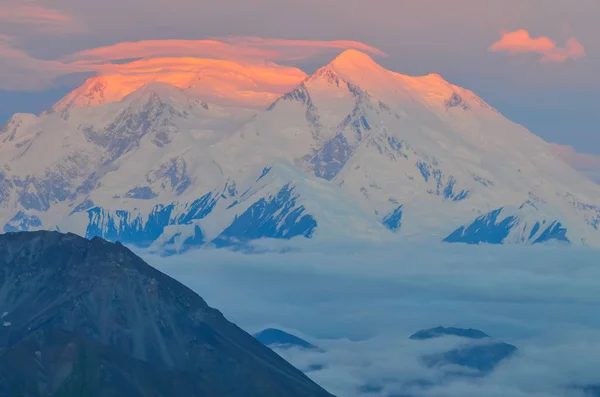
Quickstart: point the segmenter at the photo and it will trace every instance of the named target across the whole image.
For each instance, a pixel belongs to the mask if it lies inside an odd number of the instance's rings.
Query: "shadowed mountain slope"
[[[11,233],[0,236],[0,313],[2,317],[0,331],[0,396],[108,396],[216,396],[264,397],[269,396],[330,396],[327,392],[254,338],[224,318],[220,312],[211,308],[194,292],[150,266],[119,243],[113,244],[98,238],[90,241],[72,234],[61,234],[57,232],[33,232],[29,233]]]

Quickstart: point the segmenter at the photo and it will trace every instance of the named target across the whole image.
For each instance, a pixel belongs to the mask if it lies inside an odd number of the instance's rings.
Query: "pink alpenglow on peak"
[[[389,105],[402,103],[406,106],[411,106],[415,102],[421,103],[431,108],[442,110],[453,107],[468,108],[473,110],[479,109],[490,115],[496,115],[497,111],[487,104],[480,98],[469,90],[451,84],[438,74],[431,74],[423,76],[409,76],[389,70],[378,64],[369,55],[357,50],[351,49],[343,52],[327,65],[317,71],[311,76],[310,81],[315,81],[325,76],[329,79],[335,78],[351,84]]]
[[[363,52],[352,49],[344,51],[335,58],[327,65],[324,68],[337,74],[344,78],[352,79],[356,79],[355,84],[366,78],[372,78],[374,74],[384,74],[388,72],[387,70],[375,62],[370,56]]]
[[[373,67],[380,68],[380,66],[368,55],[364,52],[354,49],[348,49],[339,54],[330,64],[332,66],[344,67],[350,66],[371,68]]]
[[[406,107],[416,102],[442,110],[447,107],[464,107],[481,104],[488,108],[483,101],[469,91],[452,85],[437,74],[422,76],[409,76],[394,72],[381,66],[365,53],[353,48],[342,52],[328,64],[316,71],[310,78],[300,69],[270,63],[261,65],[225,60],[198,58],[154,58],[115,65],[105,65],[104,74],[88,79],[84,84],[67,95],[53,106],[52,111],[58,112],[73,108],[85,108],[119,101],[147,84],[156,82],[169,84],[182,89],[187,94],[204,102],[222,106],[251,109],[264,109],[305,81],[315,90],[319,90],[323,95],[337,97],[345,94],[327,89],[327,85],[334,81],[336,85],[352,85],[390,105],[403,103]]]
[[[155,58],[119,65],[110,65],[105,74],[88,79],[84,84],[67,95],[53,106],[52,110],[57,112],[72,108],[89,107],[119,101],[129,94],[149,83],[156,82],[167,83],[186,90],[190,95],[199,97],[205,101],[226,106],[234,106],[259,109],[269,105],[281,95],[289,91],[306,78],[306,74],[300,70],[292,67],[285,67],[273,64],[259,65],[238,63],[233,61],[197,58]]]

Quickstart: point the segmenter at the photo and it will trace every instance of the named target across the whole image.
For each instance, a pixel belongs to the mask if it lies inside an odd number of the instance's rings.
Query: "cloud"
[[[301,60],[314,57],[328,50],[340,50],[353,49],[379,56],[388,56],[384,52],[374,47],[367,44],[355,41],[345,40],[324,41],[312,40],[290,40],[254,37],[228,37],[230,38],[219,38],[224,41],[243,48],[259,48],[273,51],[279,55],[278,60]]]
[[[409,75],[439,73],[454,83],[472,89],[498,108],[519,109],[506,113],[511,119],[543,108],[563,106],[566,98],[572,105],[560,121],[580,124],[578,135],[570,138],[574,141],[594,145],[584,134],[594,137],[597,118],[584,114],[591,105],[587,96],[600,87],[599,58],[591,55],[600,52],[600,26],[595,19],[600,13],[600,1],[538,0],[505,0],[501,1],[455,0],[392,1],[388,0],[347,0],[283,2],[276,0],[228,0],[211,2],[190,0],[146,1],[140,11],[140,0],[41,0],[25,3],[14,0],[0,0],[0,6],[37,5],[60,12],[78,21],[86,32],[81,35],[67,35],[59,41],[54,34],[44,34],[32,24],[22,26],[0,20],[0,34],[13,36],[15,46],[35,58],[51,60],[79,51],[121,42],[136,42],[149,39],[197,39],[228,36],[252,36],[324,40],[348,38],[373,45],[391,56],[383,61],[385,67]],[[549,67],[524,69],[518,62],[500,62],[481,51],[500,38],[501,29],[515,25],[524,26],[531,32],[559,32],[556,38],[562,48],[570,34],[558,28],[568,20],[574,27],[574,35],[585,47],[588,58],[583,62],[567,62],[559,68]],[[51,79],[44,86],[32,83],[49,74],[43,69],[5,69],[3,62],[0,67],[2,86],[41,90],[53,84]],[[555,125],[549,126],[547,113],[527,118],[529,129],[541,132],[556,131]],[[331,50],[324,50],[322,58],[301,62],[288,61],[292,65],[300,65],[308,70],[321,66]],[[552,90],[558,94],[551,99],[546,95]],[[21,111],[30,111],[29,106],[22,106]],[[73,86],[81,79],[71,79]],[[597,143],[591,150],[600,150]]]
[[[269,59],[274,60],[280,57],[279,53],[261,48],[238,46],[215,40],[143,40],[145,41],[119,43],[114,45],[80,51],[65,57],[61,60],[68,62],[78,62],[85,61],[108,62],[122,59],[133,58],[178,57],[204,57],[224,59]]]
[[[16,91],[41,91],[53,85],[57,78],[70,73],[77,72],[76,68],[69,66],[57,61],[37,59],[31,56],[27,53],[15,47],[13,41],[10,37],[0,35],[0,89]]]
[[[577,152],[572,146],[552,143],[550,145],[553,152],[566,163],[585,174],[591,179],[600,183],[600,156],[598,156],[593,154]]]
[[[549,38],[544,36],[536,38],[532,38],[528,31],[522,29],[517,31],[504,33],[501,39],[489,47],[489,51],[496,52],[506,52],[512,55],[531,53],[542,55],[541,62],[563,62],[569,59],[578,59],[586,55],[584,46],[578,40],[573,37],[567,40],[566,47],[562,48],[557,46],[557,44]]]
[[[196,73],[200,70],[204,76],[216,73],[228,74],[231,79],[235,80],[238,74],[244,74],[251,75],[265,84],[270,82],[275,85],[284,84],[295,84],[307,77],[305,73],[296,68],[267,63],[256,63],[240,61],[233,61],[221,59],[184,57],[162,57],[143,59],[119,64],[109,63],[96,64],[92,63],[78,62],[68,65],[80,70],[96,71],[101,74],[115,74],[123,76],[139,76],[143,80],[145,75],[150,78],[163,74]]]
[[[4,5],[0,4],[0,25],[3,32],[7,33],[17,29],[21,31],[26,28],[29,33],[46,34],[60,34],[81,33],[85,30],[83,24],[72,16],[56,9],[48,8],[36,4],[32,1],[22,0],[13,0],[11,5]]]
[[[309,372],[310,377],[335,395],[357,397],[400,395],[442,397],[478,397],[482,396],[501,397],[581,397],[576,388],[594,384],[599,380],[594,370],[600,363],[597,355],[600,351],[600,345],[591,331],[583,334],[569,335],[578,340],[556,342],[545,340],[518,340],[519,353],[514,357],[500,363],[493,373],[483,378],[452,377],[447,374],[450,368],[425,366],[422,361],[423,356],[442,353],[461,346],[464,341],[451,337],[427,341],[409,341],[405,335],[386,335],[362,341],[336,340],[310,340],[325,349],[324,353],[307,352],[299,349],[277,350],[280,355],[298,368],[305,369],[315,365],[323,366],[322,370]],[[430,382],[433,386],[426,386],[424,382]],[[371,390],[366,390],[367,384]]]
[[[254,37],[232,37],[228,38],[216,38],[209,40],[149,40],[120,43],[113,45],[81,51],[63,58],[66,62],[89,61],[111,61],[128,58],[174,57],[178,56],[191,57],[205,57],[223,59],[273,61],[297,60],[311,58],[332,50],[357,49],[376,55],[385,56],[383,52],[369,45],[354,41],[283,40],[277,39],[266,39]]]
[[[409,395],[439,397],[470,397],[487,396],[510,397],[580,397],[572,387],[599,384],[600,346],[597,335],[600,324],[595,312],[600,302],[596,281],[600,276],[596,250],[585,248],[430,245],[424,246],[398,242],[397,247],[323,247],[313,244],[310,249],[300,246],[300,251],[283,254],[245,255],[226,251],[202,250],[179,257],[163,258],[142,254],[148,262],[193,289],[237,324],[252,333],[271,326],[283,329],[325,349],[325,354],[292,349],[278,353],[302,370],[319,363],[325,369],[308,374],[335,395],[354,397],[404,395],[407,382],[418,380],[441,381],[444,385],[425,390],[417,384]],[[499,367],[485,379],[448,378],[442,368],[426,368],[420,358],[424,355],[448,350],[460,342],[451,338],[426,342],[412,341],[407,338],[416,331],[439,325],[479,328],[499,339],[519,346],[519,355]],[[370,394],[360,388],[367,384],[384,387],[381,393]]]
[[[241,63],[237,61],[203,58],[175,57],[173,58],[151,58],[122,63],[77,63],[78,67],[96,71],[104,84],[103,99],[106,103],[119,101],[129,94],[149,83],[160,82],[189,90],[189,92],[210,103],[231,106],[241,106],[251,108],[265,108],[283,94],[292,90],[308,76],[299,69],[269,63],[265,64]],[[54,111],[61,111],[67,108],[81,106],[80,102],[99,81],[95,78],[89,80],[80,87],[70,93],[53,106]],[[88,105],[84,100],[83,105]]]
[[[4,72],[0,80],[0,89],[21,90],[42,90],[52,85],[58,77],[73,73],[84,73],[134,75],[145,76],[146,80],[153,80],[151,74],[159,74],[205,70],[213,70],[220,64],[225,67],[239,69],[245,68],[260,75],[260,79],[266,84],[270,79],[274,84],[288,87],[298,83],[307,76],[299,69],[279,66],[276,62],[304,59],[311,59],[329,52],[352,48],[366,51],[378,55],[385,55],[382,51],[368,45],[353,41],[332,41],[280,40],[236,37],[220,40],[151,40],[119,43],[114,45],[84,50],[56,59],[46,60],[38,59],[15,47],[13,41],[6,37],[0,43],[0,67]]]

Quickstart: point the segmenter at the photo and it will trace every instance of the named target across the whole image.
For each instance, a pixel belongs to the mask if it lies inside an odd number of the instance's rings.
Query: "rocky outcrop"
[[[219,311],[209,307],[201,297],[181,284],[151,267],[119,243],[113,244],[99,238],[88,240],[74,235],[55,232],[31,232],[27,233],[8,233],[0,237],[0,396],[140,396],[231,397],[302,396],[326,397],[330,395],[295,368],[251,336],[225,319]]]

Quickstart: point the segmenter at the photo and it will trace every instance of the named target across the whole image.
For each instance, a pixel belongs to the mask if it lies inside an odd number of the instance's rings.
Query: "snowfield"
[[[294,68],[258,68],[230,63],[195,62],[186,73],[156,81],[141,81],[122,76],[95,76],[42,115],[16,114],[0,131],[0,226],[6,231],[53,229],[116,240],[170,255],[205,246],[244,248],[259,239],[307,239],[332,242],[443,241],[450,243],[600,245],[600,187],[557,158],[549,144],[503,116],[470,91],[448,83],[439,75],[412,77],[386,70],[360,51],[348,50],[309,77]]]

